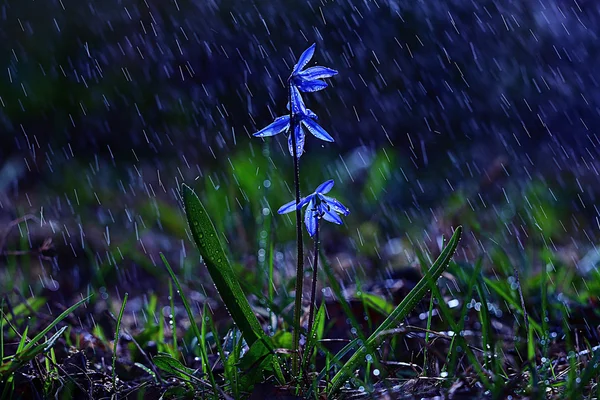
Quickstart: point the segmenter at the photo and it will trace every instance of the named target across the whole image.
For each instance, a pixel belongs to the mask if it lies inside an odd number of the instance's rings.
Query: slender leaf
[[[233,319],[247,342],[250,346],[264,335],[263,331],[258,320],[254,314],[237,279],[220,242],[213,224],[205,208],[196,194],[190,187],[184,184],[182,190],[185,210],[192,235],[214,283],[221,297]]]
[[[439,289],[436,284],[437,277],[436,279],[431,275],[431,271],[427,269],[425,260],[423,254],[419,251],[416,252],[425,274],[430,290],[432,291],[433,297],[437,299],[439,311],[444,321],[450,325],[450,327],[455,334],[453,336],[452,344],[456,343],[464,348],[464,350],[470,363],[474,368],[484,386],[491,390],[492,388],[487,376],[477,359],[471,348],[461,334],[461,328],[454,318]]]
[[[275,353],[271,340],[264,332],[258,320],[252,310],[224,251],[214,226],[205,208],[193,189],[184,184],[182,190],[186,214],[191,231],[196,244],[214,283],[225,305],[249,346],[260,340],[265,345],[258,347],[266,352],[263,356]],[[284,382],[283,374],[275,357],[267,357],[272,363],[276,377],[279,381]]]
[[[194,316],[186,296],[177,277],[165,257],[162,253],[160,255],[176,287],[190,321],[192,331],[197,339],[203,367],[204,371],[208,373],[209,370],[208,357],[206,349],[203,345],[202,335],[194,318]],[[211,384],[215,392],[215,396],[218,397],[217,387],[212,374],[208,374],[211,380]]]
[[[73,305],[66,310],[62,313],[51,323],[43,330],[34,337],[29,343],[25,345],[23,350],[27,350],[29,348],[33,346],[39,341],[51,330],[59,323],[64,319],[72,312],[82,304],[84,303],[92,297],[91,295],[85,298],[84,298]]]
[[[429,270],[429,276],[422,278],[406,297],[374,332],[367,340],[342,367],[333,378],[328,389],[328,397],[341,388],[351,375],[356,368],[363,363],[365,358],[368,353],[368,348],[372,348],[377,345],[380,340],[380,333],[391,328],[399,323],[409,314],[428,291],[428,280],[432,278],[435,282],[446,269],[451,258],[455,252],[462,233],[462,227],[458,226],[448,244]]]
[[[16,371],[35,357],[40,354],[49,351],[58,339],[65,331],[68,327],[64,327],[60,329],[44,343],[34,346],[24,346],[23,350],[19,351],[11,360],[1,365],[0,366],[0,377],[7,376]]]
[[[304,350],[304,354],[302,370],[306,372],[308,369],[309,362],[311,358],[313,350],[317,343],[319,336],[321,336],[324,329],[325,313],[325,305],[326,304],[322,303],[317,312],[314,323],[308,337],[306,345]]]
[[[155,365],[161,370],[168,374],[178,377],[186,382],[190,382],[190,377],[194,375],[196,371],[183,365],[180,361],[174,358],[169,355],[156,355],[152,360]]]
[[[124,297],[116,323],[115,337],[114,341],[113,350],[112,367],[112,371],[113,393],[114,391],[116,394],[117,388],[116,364],[118,349],[118,345],[120,334],[120,329],[121,323],[124,313],[125,308],[128,298],[128,293],[125,293]]]

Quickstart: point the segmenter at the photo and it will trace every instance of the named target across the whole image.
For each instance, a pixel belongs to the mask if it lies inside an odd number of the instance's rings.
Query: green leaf
[[[194,316],[186,296],[177,277],[172,269],[165,256],[161,253],[160,255],[177,289],[177,293],[179,294],[191,324],[191,330],[194,334],[197,341],[199,351],[201,356],[202,364],[204,371],[208,373],[209,379],[217,397],[218,397],[217,387],[214,380],[214,376],[208,362],[208,356],[203,337],[195,321]]]
[[[439,289],[436,284],[438,278],[431,275],[431,271],[427,269],[424,256],[420,250],[417,250],[417,256],[419,260],[429,287],[432,292],[433,298],[437,299],[438,305],[438,309],[443,320],[449,325],[453,332],[458,333],[463,330],[455,320]],[[464,338],[459,334],[455,334],[451,343],[451,349],[455,343],[462,347],[463,347],[469,361],[485,387],[491,390],[492,388],[490,383],[488,377],[474,354],[471,348]]]
[[[303,366],[302,370],[306,371],[310,360],[314,357],[312,357],[313,350],[316,346],[318,342],[322,337],[324,329],[325,323],[325,303],[323,302],[319,308],[317,314],[316,314],[314,323],[308,337],[304,351]]]
[[[24,347],[22,351],[18,352],[11,360],[1,365],[0,366],[0,376],[4,376],[9,375],[16,371],[35,357],[40,354],[49,351],[61,335],[62,335],[67,328],[66,326],[59,330],[45,342],[35,346]]]
[[[82,304],[84,303],[92,297],[91,295],[85,298],[84,298],[73,305],[66,310],[62,313],[51,323],[42,331],[32,339],[29,343],[25,345],[23,349],[24,351],[32,347],[39,341],[51,330],[72,312]]]
[[[265,335],[259,322],[252,310],[224,251],[214,226],[205,208],[193,189],[184,184],[182,187],[182,191],[186,214],[191,231],[196,244],[220,296],[247,343],[250,347],[259,340],[263,343],[258,348],[265,352],[259,355],[259,358],[265,357],[269,354],[274,354],[274,348],[269,337]],[[278,380],[283,381],[283,374],[277,364],[275,371]],[[276,358],[270,357],[276,363]]]
[[[359,297],[368,307],[373,309],[383,315],[387,315],[392,312],[394,308],[393,304],[389,302],[381,296],[373,294],[361,292],[361,294]]]
[[[260,340],[256,341],[244,355],[238,364],[238,366],[242,372],[241,377],[241,381],[242,387],[250,389],[257,383],[262,382],[263,375],[263,371],[268,370],[275,370],[278,366],[275,361],[276,359],[275,354],[269,350],[270,342],[269,337],[265,336]]]
[[[462,233],[462,227],[458,226],[455,231],[448,244],[434,263],[429,270],[429,276],[421,279],[405,298],[390,314],[386,319],[373,333],[367,340],[352,356],[337,373],[333,378],[327,392],[329,398],[330,396],[342,387],[356,369],[363,364],[368,352],[368,348],[374,348],[379,342],[383,332],[397,325],[409,314],[428,291],[428,283],[429,279],[436,281],[446,269],[450,260],[455,252]]]
[[[158,376],[156,374],[153,370],[142,364],[138,362],[135,362],[134,365],[144,371],[153,378],[154,382],[154,383],[158,384],[159,382]]]
[[[114,341],[112,363],[112,370],[113,390],[116,394],[117,390],[117,381],[116,368],[116,364],[118,353],[118,345],[120,333],[120,329],[121,323],[124,313],[128,298],[128,293],[125,293],[124,297],[116,323],[115,339]]]
[[[291,349],[292,347],[292,336],[294,336],[290,333],[292,332],[282,331],[281,330],[276,332],[274,336],[272,338],[274,345],[278,348],[287,349]]]
[[[183,365],[181,362],[174,358],[169,355],[156,355],[152,360],[155,365],[161,370],[166,373],[180,378],[186,382],[190,382],[191,378],[189,377],[194,376],[196,371]]]
[[[525,315],[524,311],[518,298],[517,297],[517,292],[511,288],[509,284],[505,282],[496,281],[483,277],[485,284],[495,292],[501,297],[510,305],[516,309],[521,315]],[[534,320],[528,315],[528,322],[537,332],[541,337],[544,333],[541,326]]]
[[[188,186],[184,184],[182,188],[186,214],[191,231],[196,244],[218,291],[229,312],[242,333],[246,341],[250,346],[264,335],[261,326],[253,312],[226,256],[213,224],[203,205],[193,190]]]

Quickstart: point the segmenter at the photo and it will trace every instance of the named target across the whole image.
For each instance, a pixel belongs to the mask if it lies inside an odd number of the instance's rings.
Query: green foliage
[[[241,331],[246,341],[251,345],[264,335],[263,331],[246,298],[221,245],[214,226],[203,205],[192,189],[184,184],[182,190],[186,213],[191,231],[196,244],[218,291],[233,319]]]
[[[162,371],[169,375],[177,377],[185,382],[190,383],[192,378],[198,372],[194,370],[185,366],[178,360],[169,355],[164,354],[155,356],[152,360],[155,365]]]
[[[392,148],[382,148],[377,152],[368,172],[368,176],[364,184],[362,196],[372,204],[378,204],[392,178],[392,172],[398,163],[397,154]]]
[[[261,326],[253,312],[226,256],[213,224],[202,203],[192,189],[188,185],[183,185],[182,190],[186,213],[191,231],[196,244],[218,291],[231,316],[251,349],[252,356],[248,361],[251,365],[260,360],[260,365],[271,365],[278,379],[283,381],[283,376],[277,362],[271,340],[263,331]]]
[[[186,296],[175,274],[163,254],[160,255],[177,289],[177,291],[180,296],[191,324],[191,329],[194,334],[197,341],[197,345],[200,353],[204,372],[207,373],[210,378],[212,386],[215,391],[215,395],[218,396],[217,389],[212,371],[208,362],[208,357],[204,339],[204,335],[202,335],[195,321],[194,316]]]
[[[127,303],[128,293],[125,293],[124,297],[116,323],[115,337],[114,342],[113,349],[112,366],[112,370],[113,390],[116,394],[117,390],[117,384],[116,363],[118,355],[118,344],[120,335],[120,331],[121,323],[124,313],[125,307]]]
[[[65,331],[68,327],[63,327],[42,344],[32,345],[29,346],[24,344],[26,340],[26,332],[23,336],[16,354],[7,362],[0,365],[0,377],[4,380],[24,365],[32,360],[38,355],[49,351]]]
[[[88,301],[92,296],[91,294],[90,296],[84,298],[68,308],[56,318],[44,329],[39,333],[24,346],[23,351],[25,351],[34,346],[47,334],[55,327],[64,319],[76,309],[81,305]]]
[[[386,319],[373,333],[342,367],[333,378],[327,390],[328,395],[332,395],[340,389],[352,374],[364,361],[370,348],[375,348],[382,338],[382,333],[400,323],[425,295],[428,289],[430,281],[436,281],[446,269],[456,249],[462,233],[462,227],[458,227],[455,231],[448,244],[434,263],[428,272],[429,276],[422,278],[406,297],[389,315]]]
[[[28,327],[25,328],[25,332],[22,335],[15,355],[11,357],[9,361],[5,362],[0,365],[0,375],[1,381],[11,376],[11,374],[30,361],[34,359],[37,355],[48,352],[65,331],[67,327],[61,328],[42,344],[37,343],[43,338],[63,320],[76,309],[91,298],[91,295],[74,304],[62,313],[56,318],[45,328],[32,339],[30,341],[27,336]],[[1,319],[8,322],[3,310],[0,310],[2,312]]]

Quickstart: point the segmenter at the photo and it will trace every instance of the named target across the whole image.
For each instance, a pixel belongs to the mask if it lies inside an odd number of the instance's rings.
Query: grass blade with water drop
[[[226,256],[214,226],[205,208],[193,189],[184,184],[182,188],[182,192],[186,215],[194,240],[205,263],[218,292],[233,319],[249,346],[260,340],[264,343],[264,347],[269,353],[274,354],[271,340],[264,332],[250,305]],[[274,366],[278,380],[283,381],[283,375],[278,365]],[[274,356],[273,363],[277,363]]]

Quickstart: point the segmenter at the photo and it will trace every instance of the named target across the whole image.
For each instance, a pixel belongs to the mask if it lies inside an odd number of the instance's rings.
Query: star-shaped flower
[[[291,86],[291,100],[292,115],[296,118],[295,129],[297,152],[298,157],[304,152],[305,135],[304,128],[317,138],[329,142],[334,142],[334,139],[315,121],[318,119],[317,115],[305,106],[300,93],[297,87]],[[256,137],[264,137],[273,136],[285,131],[288,132],[290,127],[290,115],[285,115],[275,119],[271,124],[252,135]],[[289,153],[293,155],[292,135],[288,138]],[[291,107],[288,103],[288,109]]]
[[[305,70],[302,70],[312,58],[315,52],[316,44],[313,44],[306,50],[302,54],[299,59],[297,64],[293,68],[292,73],[289,79],[291,83],[303,92],[313,92],[321,90],[327,87],[329,85],[320,79],[336,76],[338,72],[332,69],[320,66],[311,67]]]
[[[317,219],[323,218],[327,221],[337,224],[342,224],[342,220],[338,214],[348,215],[350,211],[344,205],[334,198],[325,195],[334,187],[334,180],[328,180],[317,187],[313,193],[301,199],[297,205],[295,200],[285,204],[279,208],[278,213],[283,214],[291,212],[308,204],[304,219],[307,230],[311,237],[315,235],[317,228]]]

